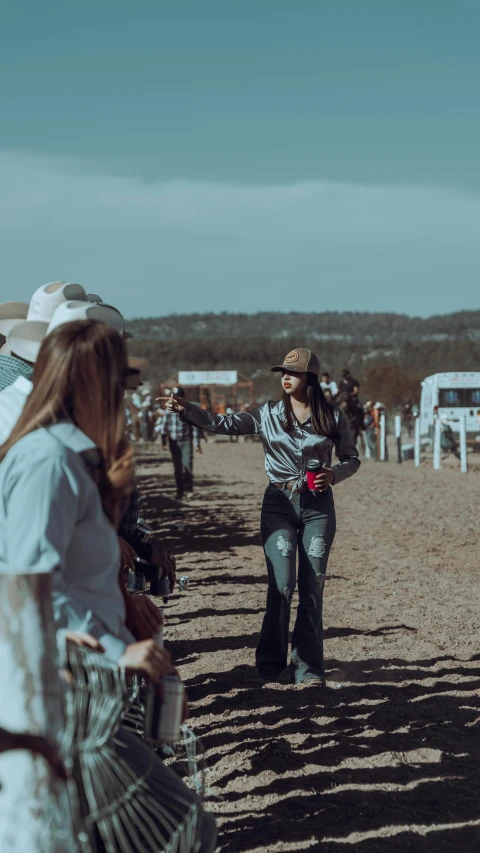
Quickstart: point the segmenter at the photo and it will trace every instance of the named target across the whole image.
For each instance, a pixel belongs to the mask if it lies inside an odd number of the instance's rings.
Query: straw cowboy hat
[[[78,320],[93,319],[106,323],[116,329],[121,336],[124,332],[124,322],[121,314],[116,308],[102,304],[85,300],[73,300],[61,303],[57,308],[49,322],[33,321],[26,320],[17,324],[12,328],[7,336],[7,343],[13,353],[28,362],[32,363],[36,361],[43,339],[54,329],[61,325]]]

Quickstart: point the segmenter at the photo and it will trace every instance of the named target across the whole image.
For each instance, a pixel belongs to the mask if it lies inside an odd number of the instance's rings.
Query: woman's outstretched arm
[[[259,433],[261,428],[261,413],[263,407],[259,406],[254,407],[248,412],[240,412],[230,415],[211,414],[196,404],[179,397],[174,396],[157,399],[166,403],[167,410],[179,413],[181,419],[194,426],[211,433],[231,435],[242,435]]]

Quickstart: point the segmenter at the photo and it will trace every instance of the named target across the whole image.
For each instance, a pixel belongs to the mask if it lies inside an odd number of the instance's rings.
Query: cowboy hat
[[[94,303],[100,303],[106,305],[109,307],[114,307],[107,304],[108,303],[104,303],[102,297],[92,293],[87,295],[87,300]],[[124,328],[123,335],[124,339],[130,339],[134,336]]]
[[[128,372],[126,382],[126,386],[127,390],[135,390],[138,386],[142,384],[143,379],[150,366],[150,362],[146,359],[142,357],[129,356],[127,360],[128,362]]]
[[[30,304],[19,302],[9,302],[0,304],[0,333],[6,337],[13,327],[22,321],[35,322],[49,322],[58,306],[68,300],[84,300],[88,298],[83,286],[70,282],[58,281],[46,284],[37,289],[30,300]]]
[[[0,304],[0,333],[6,335],[15,324],[21,321],[34,321],[49,322],[59,304],[68,300],[84,300],[88,297],[83,287],[76,283],[61,281],[46,284],[37,289],[32,296],[29,304],[21,302],[9,302]]]
[[[22,320],[26,320],[29,308],[28,304],[20,302],[8,302],[0,304],[0,335],[5,337],[13,326]]]
[[[38,321],[24,321],[13,327],[7,337],[7,343],[13,353],[19,357],[31,363],[36,361],[43,339],[54,329],[61,325],[78,320],[93,319],[106,323],[114,328],[122,335],[124,327],[123,318],[119,311],[113,307],[98,303],[89,302],[85,300],[75,300],[64,302],[58,306],[49,323]]]

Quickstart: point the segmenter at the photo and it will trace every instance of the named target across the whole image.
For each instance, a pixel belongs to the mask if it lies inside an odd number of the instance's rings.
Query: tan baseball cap
[[[320,365],[318,357],[310,350],[302,347],[294,349],[287,354],[282,365],[277,365],[271,368],[272,372],[288,371],[289,372],[310,372],[318,377],[320,370]]]

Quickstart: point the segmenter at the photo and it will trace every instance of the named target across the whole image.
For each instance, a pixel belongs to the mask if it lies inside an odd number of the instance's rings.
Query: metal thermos
[[[135,593],[144,592],[146,588],[146,581],[145,574],[141,571],[136,568],[135,572],[128,570],[127,575],[126,582],[127,588],[130,592]]]
[[[148,687],[145,708],[145,715],[144,736],[146,741],[154,743],[162,742],[171,743],[180,740],[181,735],[180,730],[182,722],[184,702],[184,687],[178,676],[170,675],[162,678],[161,682],[163,689],[163,697],[159,696],[155,685],[151,684]]]
[[[156,685],[149,683],[146,696],[145,707],[144,738],[148,743],[172,743],[180,740],[181,736],[180,730],[182,722],[185,693],[183,684],[176,675],[168,675],[161,679],[163,691],[163,696],[159,696]],[[163,625],[154,640],[163,647],[164,626]]]
[[[162,677],[163,697],[160,697],[154,684],[148,684],[145,707],[144,739],[152,743],[172,743],[180,740],[180,729],[182,722],[185,690],[182,683],[178,677],[174,675]],[[163,625],[154,640],[163,647]]]
[[[137,522],[136,531],[138,538],[143,542],[147,542],[150,538],[153,532],[152,528],[148,525],[145,522],[142,518],[138,518]]]

